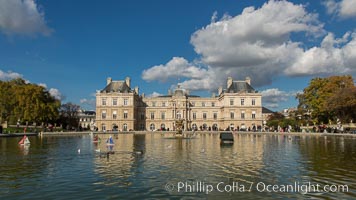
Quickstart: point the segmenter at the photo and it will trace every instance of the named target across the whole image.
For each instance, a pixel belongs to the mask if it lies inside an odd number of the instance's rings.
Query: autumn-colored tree
[[[58,112],[60,105],[60,101],[51,96],[47,90],[43,87],[35,84],[27,83],[22,79],[15,79],[8,81],[0,81],[0,103],[1,121],[7,121],[12,124],[16,123],[19,118],[22,123],[26,121],[30,123],[33,122],[41,123],[42,122],[50,122],[56,120],[58,117]]]
[[[352,87],[354,88],[343,88],[330,97],[327,102],[327,106],[341,121],[346,122],[350,122],[350,120],[352,120],[356,119],[356,87]]]
[[[337,100],[337,95],[345,95],[340,93],[342,90],[346,90],[350,89],[355,88],[352,76],[348,75],[344,76],[333,76],[325,78],[316,78],[312,79],[308,87],[304,88],[303,93],[297,95],[297,99],[299,100],[299,104],[298,108],[307,111],[311,112],[311,117],[316,121],[320,123],[328,123],[329,119],[333,119],[338,111],[334,110],[337,106],[333,106],[331,103],[332,99]],[[354,110],[350,110],[346,112],[354,112]],[[349,99],[345,99],[345,101],[349,101]],[[339,103],[338,100],[334,103]]]

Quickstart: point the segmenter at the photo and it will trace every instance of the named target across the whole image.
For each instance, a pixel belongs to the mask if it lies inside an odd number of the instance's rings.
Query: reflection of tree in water
[[[34,179],[39,177],[48,166],[49,164],[44,158],[43,160],[44,155],[37,153],[38,149],[43,149],[43,151],[47,152],[46,145],[43,144],[41,138],[35,137],[28,137],[32,145],[19,145],[18,143],[21,138],[16,137],[12,138],[1,138],[0,141],[0,181],[0,189],[8,188],[9,190],[14,189],[21,189],[27,185],[21,181],[25,177],[28,179]]]
[[[355,191],[356,187],[356,173],[355,169],[356,157],[356,141],[354,138],[350,138],[338,136],[312,136],[308,137],[300,137],[299,149],[305,163],[308,167],[308,174],[314,181],[319,182],[323,184],[347,184],[351,190]],[[356,195],[354,191],[353,195]]]

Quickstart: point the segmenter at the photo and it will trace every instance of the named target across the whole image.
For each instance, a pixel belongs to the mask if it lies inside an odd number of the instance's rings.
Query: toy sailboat
[[[30,143],[30,142],[27,136],[25,134],[24,137],[20,140],[19,144],[22,145],[29,145]]]
[[[94,137],[93,142],[96,143],[100,143],[101,141],[101,140],[97,135],[95,136]]]
[[[114,145],[114,142],[112,136],[110,136],[107,140],[106,144],[109,145]]]

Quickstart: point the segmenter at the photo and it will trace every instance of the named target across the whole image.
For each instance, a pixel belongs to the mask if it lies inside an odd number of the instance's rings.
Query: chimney
[[[134,89],[136,94],[139,94],[139,87],[137,86],[136,85],[135,89]]]
[[[233,81],[232,77],[228,77],[227,82],[227,88],[228,88],[232,85]]]
[[[127,86],[130,87],[130,81],[131,83],[130,77],[126,77],[125,81]]]
[[[218,94],[221,95],[223,90],[221,85],[218,90]]]
[[[249,84],[250,85],[251,85],[251,81],[250,77],[246,77],[245,82]]]
[[[110,77],[108,77],[107,80],[107,85],[108,85],[112,82],[112,78]]]

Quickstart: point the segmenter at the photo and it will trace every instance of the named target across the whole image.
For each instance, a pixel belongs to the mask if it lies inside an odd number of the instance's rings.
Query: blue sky
[[[44,85],[55,96],[65,102],[72,102],[80,105],[86,109],[93,109],[94,92],[105,87],[107,77],[111,77],[115,80],[122,80],[127,76],[131,76],[132,86],[140,86],[140,92],[149,95],[166,94],[168,89],[173,88],[178,82],[194,94],[207,96],[221,85],[225,86],[227,77],[231,76],[236,80],[251,77],[253,86],[263,94],[263,105],[273,110],[296,106],[295,94],[307,86],[311,78],[345,74],[356,75],[356,0],[298,1],[260,1],[222,0],[170,1],[156,0],[148,1],[118,0],[63,0],[59,1],[33,0],[0,0],[0,80],[7,80],[17,77],[21,77],[31,82]]]

